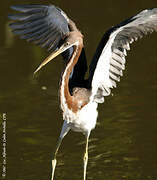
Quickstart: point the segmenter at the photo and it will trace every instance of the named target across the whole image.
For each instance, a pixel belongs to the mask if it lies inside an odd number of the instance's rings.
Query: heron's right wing
[[[90,67],[90,71],[89,82],[92,89],[92,91],[91,100],[100,103],[104,102],[104,96],[108,96],[111,92],[111,88],[116,87],[116,83],[120,81],[120,76],[124,75],[123,74],[123,70],[125,69],[125,62],[126,50],[130,50],[129,44],[130,44],[139,38],[144,37],[142,36],[146,34],[155,31],[157,31],[157,8],[153,8],[155,9],[148,9],[141,12],[135,16],[132,17],[107,31],[103,37],[98,47],[95,55],[91,63]]]
[[[70,30],[69,25],[69,21],[70,21],[66,14],[59,8],[54,6],[55,5],[14,5],[16,6],[11,6],[12,9],[17,11],[19,12],[15,14],[11,14],[8,16],[11,20],[15,21],[10,24],[10,26],[13,31],[14,35],[19,35],[21,39],[25,39],[30,42],[34,42],[34,43],[51,51],[54,51],[61,46],[64,41]],[[76,83],[78,85],[83,81],[85,74],[87,70],[87,65],[84,48],[82,51],[79,59],[71,74],[71,81],[73,85],[73,87]],[[63,59],[64,57],[65,62],[68,62],[72,55],[74,51],[73,47],[71,47],[64,52],[62,53]],[[80,68],[82,69],[80,72]]]
[[[57,7],[53,5],[14,5],[16,6],[11,6],[12,9],[18,11],[19,13],[9,15],[9,18],[14,21],[14,22],[10,24],[10,26],[13,31],[14,35],[18,35],[22,38],[20,39],[25,39],[30,42],[34,42],[36,44],[46,48],[49,50],[53,51],[57,49],[60,43],[64,38],[69,31],[68,24],[69,20],[67,16],[62,10]]]

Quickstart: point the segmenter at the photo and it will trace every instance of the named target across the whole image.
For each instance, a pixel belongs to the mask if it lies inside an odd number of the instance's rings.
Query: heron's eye
[[[66,42],[66,46],[70,45],[70,42]]]

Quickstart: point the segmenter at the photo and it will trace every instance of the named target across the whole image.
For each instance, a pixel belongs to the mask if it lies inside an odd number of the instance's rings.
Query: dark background
[[[104,32],[110,27],[135,14],[144,9],[148,8],[157,7],[156,0],[143,1],[139,0],[126,1],[122,0],[99,0],[97,1],[85,0],[74,1],[70,0],[49,1],[23,0],[2,0],[0,7],[0,117],[3,113],[7,113],[7,168],[6,179],[13,180],[46,180],[50,179],[52,153],[56,145],[57,138],[60,132],[62,122],[62,115],[59,106],[58,90],[60,75],[63,69],[61,57],[59,57],[40,71],[36,77],[33,77],[33,72],[40,63],[48,54],[46,51],[24,41],[12,35],[8,26],[7,14],[11,12],[10,5],[20,4],[41,3],[55,4],[64,10],[75,22],[84,35],[84,42],[89,62],[92,57],[99,42]],[[157,180],[157,174],[157,93],[157,33],[153,33],[132,45],[131,50],[128,54],[126,70],[117,89],[113,91],[113,96],[106,98],[105,103],[99,106],[99,116],[96,129],[92,132],[89,145],[89,161],[87,173],[88,180],[92,179],[99,180]],[[64,140],[58,155],[58,165],[56,169],[55,179],[74,180],[82,179],[83,173],[82,159],[85,142],[83,134],[70,132]],[[3,122],[1,117],[0,123]]]

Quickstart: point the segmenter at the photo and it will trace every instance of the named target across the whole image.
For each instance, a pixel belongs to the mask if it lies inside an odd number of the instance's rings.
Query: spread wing
[[[19,13],[9,15],[9,18],[14,21],[14,22],[10,24],[11,29],[12,29],[14,34],[18,35],[22,38],[20,39],[25,39],[30,42],[34,42],[34,43],[46,48],[49,50],[54,51],[59,45],[62,40],[66,35],[69,31],[68,24],[69,20],[66,14],[60,9],[52,5],[17,5],[15,6],[11,6],[12,9],[18,11]]]
[[[8,16],[11,20],[15,21],[9,25],[15,35],[20,35],[21,39],[25,39],[30,42],[34,42],[36,44],[48,49],[49,50],[54,51],[64,43],[64,39],[68,36],[70,30],[71,30],[68,25],[69,25],[69,19],[65,13],[60,9],[59,8],[54,6],[55,5],[15,5],[10,8],[19,12],[15,14],[11,14]],[[80,86],[84,81],[84,77],[87,70],[87,65],[85,53],[85,52],[84,48],[81,53],[80,57],[71,74],[70,79],[70,85],[71,89],[75,86]],[[65,61],[67,63],[71,57],[74,51],[73,47],[72,47],[63,52],[62,54],[63,58]],[[80,70],[81,67],[81,72]]]
[[[129,44],[130,44],[140,38],[147,34],[157,30],[157,8],[153,8],[155,9],[151,9],[145,10],[114,27],[105,33],[98,47],[95,55],[91,63],[90,68],[90,73],[89,80],[92,91],[91,100],[96,102],[99,103],[103,103],[104,101],[104,96],[108,96],[111,92],[111,88],[116,87],[116,83],[120,81],[120,77],[123,75],[123,71],[125,68],[125,58],[127,54],[126,51],[130,49]]]

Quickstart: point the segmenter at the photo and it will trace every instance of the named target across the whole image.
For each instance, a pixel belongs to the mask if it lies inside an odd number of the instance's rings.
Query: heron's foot
[[[88,152],[85,152],[84,157],[84,162],[87,163],[88,159]]]
[[[84,157],[84,176],[83,180],[86,180],[86,173],[87,169],[88,157],[88,152],[85,152]]]
[[[54,159],[52,161],[52,173],[51,180],[55,179],[54,178],[54,174],[57,161],[58,160]]]
[[[83,161],[84,159],[84,176],[83,180],[86,180],[86,173],[87,169],[88,157],[88,140],[89,136],[87,136],[86,141],[86,145]]]
[[[83,180],[86,180],[86,174],[88,159],[88,142],[90,133],[89,131],[86,135],[86,145],[83,161],[84,159],[84,173]]]

